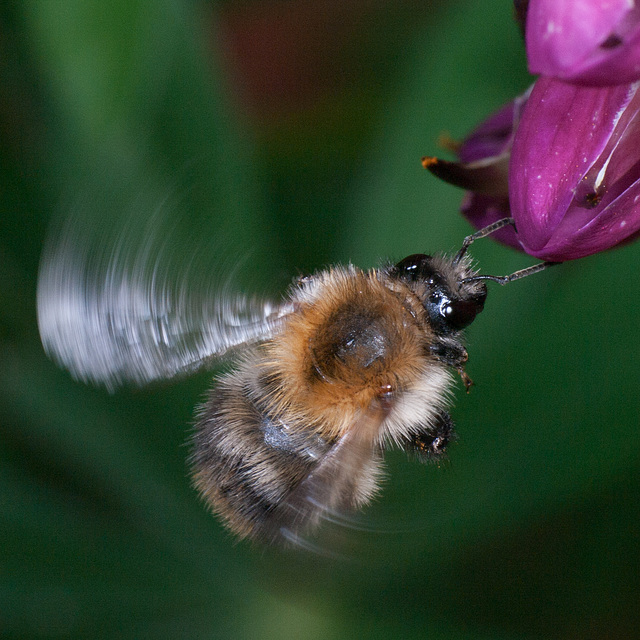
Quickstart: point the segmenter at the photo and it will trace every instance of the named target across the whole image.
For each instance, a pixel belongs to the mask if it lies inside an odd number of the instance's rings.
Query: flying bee
[[[295,281],[282,302],[277,303],[221,292],[195,304],[185,295],[183,279],[171,286],[158,270],[159,256],[137,250],[130,257],[120,248],[109,253],[103,269],[90,266],[92,255],[76,226],[68,224],[61,238],[43,256],[38,287],[38,320],[42,342],[48,354],[78,379],[106,386],[110,391],[125,383],[142,384],[210,367],[217,358],[230,357],[234,368],[217,378],[206,402],[199,409],[192,439],[191,464],[194,484],[210,507],[236,535],[258,541],[298,543],[324,519],[351,512],[369,503],[378,491],[385,449],[394,445],[425,460],[440,460],[453,436],[453,423],[446,408],[457,371],[468,388],[470,381],[464,370],[468,356],[460,333],[485,306],[487,279],[503,284],[546,268],[547,262],[501,277],[478,274],[466,252],[471,243],[514,221],[506,218],[468,237],[456,256],[413,254],[394,264],[366,271],[351,266],[330,268]],[[147,266],[153,265],[153,277],[144,277]]]

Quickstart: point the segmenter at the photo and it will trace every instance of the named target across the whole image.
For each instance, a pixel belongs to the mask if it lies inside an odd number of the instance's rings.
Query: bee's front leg
[[[455,339],[449,338],[444,338],[430,346],[430,352],[436,359],[457,370],[465,386],[467,394],[473,383],[472,379],[465,373],[464,366],[468,359],[468,353],[461,343]]]

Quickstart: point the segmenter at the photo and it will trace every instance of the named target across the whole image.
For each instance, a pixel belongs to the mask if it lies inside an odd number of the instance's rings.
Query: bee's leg
[[[461,365],[456,368],[462,380],[462,381],[465,386],[465,390],[467,394],[470,392],[470,388],[474,383],[472,379],[468,375],[464,369],[464,366]]]
[[[467,394],[473,382],[464,370],[464,366],[468,359],[468,355],[466,349],[457,340],[449,338],[445,338],[430,346],[430,352],[436,359],[457,370],[465,386]]]
[[[458,369],[464,366],[468,359],[468,353],[461,343],[456,340],[449,338],[442,338],[430,346],[430,352],[436,359],[453,368]]]
[[[447,411],[442,410],[431,423],[427,424],[420,430],[414,433],[406,442],[403,447],[406,453],[416,457],[419,461],[424,463],[437,461],[442,459],[445,455],[448,444],[455,438],[454,425],[450,415]]]

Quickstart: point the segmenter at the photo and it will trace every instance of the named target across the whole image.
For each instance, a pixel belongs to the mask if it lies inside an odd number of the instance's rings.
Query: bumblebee
[[[330,268],[295,281],[280,304],[227,293],[210,296],[205,302],[193,303],[180,287],[171,287],[161,278],[141,278],[145,261],[137,255],[127,263],[120,252],[113,252],[102,275],[91,270],[81,237],[73,225],[43,256],[38,287],[38,320],[44,350],[78,379],[114,389],[124,383],[143,384],[209,367],[220,357],[231,358],[232,370],[216,379],[205,403],[198,409],[190,459],[194,484],[209,506],[236,535],[255,540],[298,544],[324,519],[358,510],[370,502],[379,490],[384,450],[394,445],[427,461],[441,459],[453,437],[453,423],[446,409],[457,371],[468,388],[470,381],[463,370],[468,357],[461,333],[483,309],[487,294],[486,279],[503,284],[547,267],[546,262],[504,277],[480,275],[466,255],[469,244],[514,221],[506,218],[468,237],[456,256],[416,254],[382,268],[363,271],[353,266]]]

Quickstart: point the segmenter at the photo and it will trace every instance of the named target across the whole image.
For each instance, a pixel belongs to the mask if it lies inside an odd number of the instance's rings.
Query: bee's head
[[[445,335],[457,332],[468,326],[483,309],[487,294],[487,288],[483,281],[466,280],[476,274],[465,259],[456,262],[441,256],[431,256],[424,254],[413,254],[400,261],[389,270],[389,275],[406,283],[421,299],[434,329],[441,335]]]

